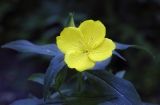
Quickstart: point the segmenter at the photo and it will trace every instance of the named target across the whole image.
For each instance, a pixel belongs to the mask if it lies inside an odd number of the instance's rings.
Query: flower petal
[[[103,42],[106,32],[105,26],[99,21],[88,20],[83,22],[82,22],[79,27],[79,28],[83,34],[85,42],[86,42],[86,44],[92,48],[95,48],[96,47]]]
[[[79,71],[81,72],[85,70],[90,69],[93,67],[94,67],[95,63],[88,58],[87,54],[80,52],[72,52],[65,55],[65,61],[69,68],[74,68]]]
[[[89,58],[94,61],[102,61],[110,57],[111,57],[112,53],[112,52],[115,48],[116,47],[113,41],[107,38],[106,38],[103,43],[89,53]]]
[[[68,51],[73,50],[71,51],[75,50],[73,51],[80,50],[81,50],[82,46],[81,41],[82,43],[81,39],[82,41],[82,35],[81,31],[77,28],[73,27],[68,27],[64,29],[60,34],[61,35],[57,37],[57,45],[60,50],[64,53],[66,53]]]

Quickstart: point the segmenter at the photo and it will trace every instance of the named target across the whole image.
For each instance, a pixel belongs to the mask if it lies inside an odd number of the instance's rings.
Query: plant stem
[[[82,91],[83,79],[83,75],[81,71],[78,76],[78,91],[81,92]]]
[[[57,91],[61,97],[64,101],[65,102],[67,102],[66,97],[62,94],[60,90],[58,89]]]

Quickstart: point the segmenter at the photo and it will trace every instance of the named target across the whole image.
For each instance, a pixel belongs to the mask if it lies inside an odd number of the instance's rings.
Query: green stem
[[[81,71],[78,76],[78,91],[81,92],[82,90],[82,86],[83,88],[82,84],[83,86],[83,75]]]
[[[60,90],[58,89],[57,91],[61,97],[64,101],[65,102],[67,102],[66,97],[62,94]]]

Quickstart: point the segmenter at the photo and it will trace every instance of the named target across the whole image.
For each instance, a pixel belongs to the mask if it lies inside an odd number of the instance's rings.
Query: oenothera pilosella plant
[[[108,71],[108,66],[111,60],[113,55],[115,55],[125,61],[125,58],[120,55],[119,50],[124,50],[130,47],[136,47],[133,45],[128,45],[115,42],[108,38],[105,38],[106,34],[106,28],[100,20],[86,20],[81,23],[78,27],[75,26],[72,14],[71,14],[68,22],[68,26],[64,28],[56,38],[56,44],[37,45],[30,42],[26,40],[20,40],[11,42],[6,44],[1,47],[4,48],[8,48],[16,50],[20,52],[31,53],[39,54],[51,57],[52,58],[48,67],[45,74],[41,73],[33,74],[29,79],[29,80],[40,84],[45,88],[41,91],[43,92],[43,97],[39,98],[33,94],[33,97],[16,101],[10,105],[150,105],[142,102],[133,85],[129,81],[122,79],[125,72],[123,71],[119,72],[115,75]]]

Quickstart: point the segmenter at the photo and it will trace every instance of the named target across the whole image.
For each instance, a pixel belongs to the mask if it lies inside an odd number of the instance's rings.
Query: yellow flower
[[[65,54],[65,58],[64,59],[69,68],[74,68],[79,71],[81,72],[85,70],[87,70],[93,68],[96,62],[105,60],[106,59],[112,56],[112,52],[115,48],[115,43],[111,40],[107,38],[105,38],[106,31],[105,26],[99,21],[87,20],[83,22],[82,22],[78,28],[76,27],[70,27],[64,28],[64,29],[60,34],[60,36],[57,36],[57,45],[60,50]]]

